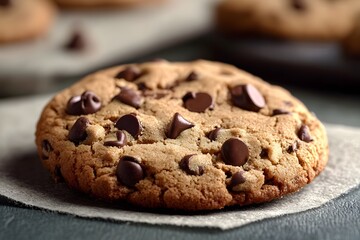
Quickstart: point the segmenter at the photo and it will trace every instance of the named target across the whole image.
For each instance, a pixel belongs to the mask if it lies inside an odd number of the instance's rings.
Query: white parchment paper
[[[334,125],[326,125],[330,142],[331,153],[329,163],[325,170],[313,183],[296,193],[272,202],[251,207],[225,209],[227,210],[194,214],[186,214],[163,212],[140,212],[133,208],[116,206],[94,200],[82,194],[71,191],[63,184],[54,184],[46,171],[42,167],[35,152],[34,141],[35,124],[42,108],[49,99],[49,96],[35,98],[6,101],[0,103],[0,180],[0,194],[26,205],[74,215],[83,217],[98,218],[154,224],[167,224],[180,226],[209,227],[228,229],[241,226],[259,220],[299,212],[318,207],[358,186],[360,182],[360,129]]]

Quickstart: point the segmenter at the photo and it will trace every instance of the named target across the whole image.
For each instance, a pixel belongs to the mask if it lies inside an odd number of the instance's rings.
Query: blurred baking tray
[[[30,42],[4,46],[0,46],[0,82],[3,86],[0,90],[0,96],[44,90],[56,79],[74,76],[79,76],[97,69],[140,56],[199,36],[211,30],[213,4],[218,0],[168,0],[162,4],[125,10],[68,11],[60,13],[50,33],[45,37],[34,42]],[[63,47],[73,32],[75,28],[79,28],[88,42],[86,51],[73,52],[65,51]]]
[[[272,79],[276,81],[297,84],[309,87],[322,88],[336,88],[350,90],[360,86],[360,59],[351,59],[344,56],[338,43],[332,42],[303,42],[285,41],[276,39],[272,39],[252,37],[244,38],[223,36],[219,34],[213,34],[211,42],[212,48],[216,59],[222,61],[234,64],[251,72],[260,76]]]

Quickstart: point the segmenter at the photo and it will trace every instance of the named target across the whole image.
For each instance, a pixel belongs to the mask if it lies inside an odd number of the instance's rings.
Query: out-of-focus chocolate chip
[[[262,95],[254,86],[250,84],[245,84],[247,85],[238,85],[234,87],[230,90],[233,104],[238,107],[246,110],[251,111],[257,112],[264,107],[265,107],[265,101]]]
[[[298,132],[298,135],[299,139],[303,141],[308,143],[312,141],[313,141],[313,140],[310,134],[310,130],[309,130],[308,126],[307,126],[303,124],[300,128]]]
[[[86,42],[86,41],[82,33],[77,28],[72,34],[69,39],[67,43],[66,43],[64,47],[66,50],[73,51],[80,51],[85,49],[87,45]]]
[[[148,88],[144,82],[139,82],[141,83],[137,83],[138,90],[143,91],[148,90]]]
[[[41,156],[42,160],[46,160],[49,158],[49,154],[52,150],[53,152],[53,149],[49,141],[47,140],[43,140],[42,143],[42,152]]]
[[[75,115],[90,114],[97,112],[101,107],[101,102],[99,98],[93,92],[89,91],[85,91],[81,96],[75,96],[69,99],[68,103],[67,104],[66,112],[71,115]]]
[[[191,175],[195,175],[199,176],[203,174],[204,172],[204,167],[196,164],[192,164],[190,159],[196,155],[188,155],[183,158],[182,159],[179,165],[182,170]]]
[[[211,110],[215,107],[214,106],[213,98],[208,93],[202,92],[195,93],[191,92],[189,92],[184,95],[182,99],[184,103],[184,107],[190,111],[193,112],[199,112],[197,113],[205,112],[206,108]]]
[[[264,159],[268,158],[269,150],[267,149],[262,149],[260,155],[261,158]]]
[[[221,129],[222,128],[215,128],[214,130],[210,131],[207,135],[207,136],[211,141],[215,141],[216,140]]]
[[[298,148],[298,143],[296,140],[294,143],[287,148],[287,152],[290,153],[291,153],[295,152]]]
[[[128,187],[133,187],[140,181],[145,178],[145,174],[143,169],[138,160],[133,157],[129,156],[124,156],[120,159],[119,163],[117,167],[116,174],[118,181]]]
[[[89,121],[86,117],[80,117],[80,118],[76,120],[76,121],[72,127],[69,132],[68,139],[72,142],[77,145],[81,142],[85,140],[87,138],[87,134],[86,129],[88,126],[90,122]]]
[[[187,120],[182,116],[178,113],[175,113],[167,131],[166,134],[167,137],[172,139],[176,139],[183,131],[188,129],[194,127],[195,125]]]
[[[231,138],[224,142],[224,143],[221,148],[221,154],[223,161],[227,164],[235,166],[243,166],[247,161],[249,157],[249,152],[248,148],[246,144],[240,140],[236,138]]]
[[[117,140],[113,141],[108,141],[104,142],[104,145],[107,146],[113,146],[121,148],[122,147],[127,144],[127,140],[126,135],[123,131],[117,131],[116,134]]]
[[[127,81],[132,82],[139,78],[142,74],[140,68],[139,68],[135,66],[129,66],[120,72],[114,77],[120,79],[125,79]]]
[[[232,188],[238,185],[246,182],[246,180],[244,176],[243,175],[244,172],[243,171],[239,171],[232,175],[231,180],[229,186],[231,188]]]
[[[291,3],[292,8],[298,11],[305,11],[307,8],[307,6],[304,0],[292,0]]]
[[[141,124],[138,118],[137,118],[135,114],[128,114],[119,118],[114,126],[120,130],[124,130],[131,134],[136,140],[141,133],[142,129],[142,128]]]
[[[136,108],[140,108],[141,105],[143,100],[141,96],[135,91],[131,89],[127,88],[121,88],[121,92],[116,96],[116,99],[123,103],[133,107]]]
[[[191,81],[197,80],[199,77],[198,73],[195,72],[195,71],[191,71],[193,72],[189,72],[191,73],[187,76],[186,81],[190,82]]]
[[[0,0],[0,7],[8,7],[12,5],[12,1],[10,0]]]
[[[290,114],[290,112],[286,110],[280,109],[274,109],[272,113],[272,116],[281,115]]]

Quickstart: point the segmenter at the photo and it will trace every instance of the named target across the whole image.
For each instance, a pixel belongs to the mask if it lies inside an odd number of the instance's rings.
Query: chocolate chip
[[[299,11],[303,11],[306,10],[307,6],[306,8],[306,4],[304,0],[292,0],[291,3],[292,8]]]
[[[313,141],[313,140],[310,134],[310,130],[309,130],[308,126],[307,126],[303,124],[300,128],[298,132],[298,135],[299,139],[303,141],[308,143],[312,141]]]
[[[114,77],[120,79],[125,79],[127,81],[132,82],[139,78],[141,75],[141,71],[138,67],[134,66],[129,66],[120,72]]]
[[[222,128],[215,128],[214,130],[210,131],[207,135],[207,136],[211,141],[215,141],[216,140],[221,129]]]
[[[296,140],[293,144],[288,147],[287,151],[288,153],[292,153],[296,151],[298,148],[298,143]]]
[[[191,128],[195,126],[195,125],[187,120],[178,113],[175,113],[173,117],[172,121],[169,126],[168,130],[166,133],[166,135],[168,138],[175,139],[185,130]]]
[[[262,149],[260,155],[261,158],[264,159],[268,158],[268,156],[269,150],[267,149]]]
[[[116,134],[117,140],[115,141],[108,141],[104,142],[104,145],[107,146],[113,146],[121,148],[122,147],[127,144],[127,140],[126,135],[123,131],[117,131]]]
[[[199,176],[203,174],[204,173],[204,169],[203,166],[199,166],[191,163],[191,158],[196,155],[186,155],[181,161],[179,165],[182,170],[191,175],[195,175]]]
[[[247,161],[249,156],[249,152],[248,148],[245,143],[238,139],[234,138],[230,138],[225,142],[224,143],[221,148],[221,155],[223,159],[223,161],[227,164],[235,166],[243,166]]]
[[[141,133],[142,129],[142,127],[139,120],[138,119],[135,114],[127,114],[118,119],[115,125],[115,127],[119,129],[120,130],[124,130],[131,134],[136,140]]]
[[[189,81],[188,82],[196,80],[200,77],[199,76],[196,72],[192,71],[187,77],[185,81]]]
[[[137,83],[138,90],[143,91],[148,90],[148,88],[144,82],[139,82],[141,83]]]
[[[265,106],[265,101],[263,97],[259,91],[252,85],[251,84],[247,84],[245,85],[238,85],[234,87],[230,90],[231,94],[232,101],[234,105],[243,109],[251,111],[257,112],[262,108]]]
[[[274,109],[272,113],[272,117],[273,116],[279,115],[290,114],[290,112],[282,109]]]
[[[129,105],[136,108],[140,108],[141,105],[143,100],[141,96],[135,91],[131,89],[127,88],[121,88],[121,92],[115,98],[125,104]]]
[[[2,7],[6,7],[11,6],[12,2],[11,4],[11,0],[0,0],[0,6]]]
[[[41,148],[42,152],[41,157],[44,161],[45,160],[49,158],[49,154],[53,149],[49,141],[47,140],[43,140],[42,143],[42,150]]]
[[[68,41],[65,45],[64,47],[66,50],[73,51],[77,51],[84,50],[86,47],[86,42],[84,37],[82,33],[81,33],[78,29],[73,32]]]
[[[89,121],[86,117],[80,117],[74,124],[70,130],[69,132],[68,139],[72,142],[77,145],[82,141],[83,141],[87,138],[87,134],[86,129],[90,122]]]
[[[231,188],[243,183],[247,181],[246,180],[244,176],[243,175],[244,172],[242,170],[241,172],[239,171],[232,175],[232,176],[229,186]]]
[[[66,112],[71,115],[75,115],[90,114],[97,112],[101,107],[101,103],[100,99],[92,92],[90,91],[86,91],[80,96],[75,96],[69,99],[68,103],[67,104]]]
[[[193,112],[199,112],[197,113],[205,112],[205,110],[209,108],[211,111],[214,107],[213,98],[208,93],[202,92],[195,93],[191,92],[188,92],[188,93],[184,95],[182,99],[184,103],[184,107],[190,111]]]
[[[117,167],[116,173],[118,181],[128,187],[133,187],[141,180],[145,178],[144,170],[143,169],[138,160],[130,156],[125,156],[121,158]]]

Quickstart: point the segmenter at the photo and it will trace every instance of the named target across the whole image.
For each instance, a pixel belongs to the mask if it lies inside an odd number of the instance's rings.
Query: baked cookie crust
[[[37,124],[36,145],[42,162],[56,180],[62,179],[72,188],[104,200],[125,202],[148,208],[163,208],[187,210],[213,210],[235,205],[240,206],[270,201],[296,191],[312,181],[324,168],[328,159],[328,143],[324,126],[302,103],[281,87],[271,85],[256,77],[232,66],[221,63],[200,60],[192,62],[177,62],[158,61],[120,66],[94,73],[56,95],[45,107]]]

